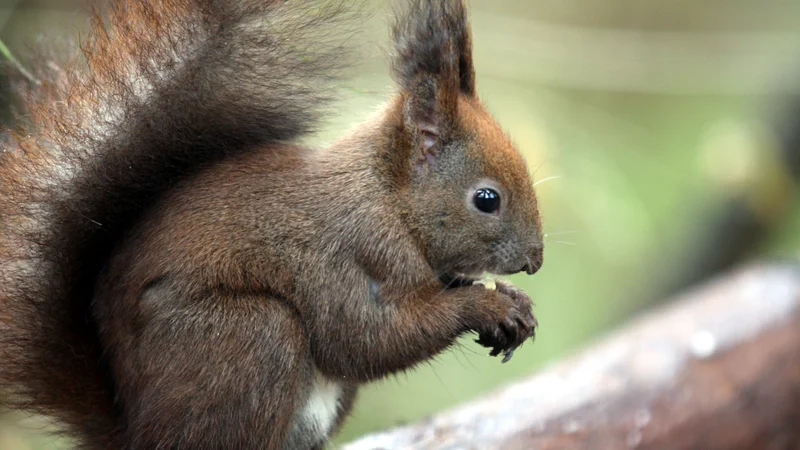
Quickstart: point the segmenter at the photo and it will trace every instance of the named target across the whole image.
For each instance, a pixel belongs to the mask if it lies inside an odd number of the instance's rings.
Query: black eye
[[[477,209],[488,214],[494,213],[498,211],[501,203],[500,196],[494,189],[482,188],[476,191],[473,201]]]

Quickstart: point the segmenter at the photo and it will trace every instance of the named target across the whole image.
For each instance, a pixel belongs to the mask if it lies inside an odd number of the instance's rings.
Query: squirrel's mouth
[[[445,273],[439,277],[439,279],[445,289],[455,288],[469,286],[482,278],[481,274],[486,274],[487,272],[473,272],[468,273],[455,271]],[[527,267],[523,267],[518,270],[503,272],[488,272],[488,275],[512,275],[518,273],[527,271]]]
[[[439,279],[445,289],[449,289],[463,287],[472,285],[479,277],[459,272],[453,272],[449,273],[446,273],[440,276]]]

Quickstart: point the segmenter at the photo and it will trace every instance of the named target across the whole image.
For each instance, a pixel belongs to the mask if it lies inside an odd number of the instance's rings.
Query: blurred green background
[[[720,270],[750,258],[798,259],[800,252],[800,202],[795,194],[795,176],[800,170],[800,145],[789,145],[800,130],[800,3],[796,0],[670,0],[599,2],[577,0],[471,0],[479,94],[523,151],[536,177],[547,236],[544,268],[535,276],[510,278],[532,295],[541,327],[536,342],[517,352],[510,364],[502,365],[469,339],[431,363],[363,389],[356,409],[336,442],[344,442],[362,434],[418,419],[524,376],[580,347],[638,312]],[[329,142],[368,116],[392,90],[386,64],[388,1],[372,1],[372,16],[365,24],[363,57],[345,88],[341,110],[318,140]],[[23,58],[27,43],[57,35],[56,30],[74,34],[86,26],[80,0],[0,0],[0,38]],[[65,443],[42,435],[42,420],[8,415],[0,424],[0,450],[63,448]],[[3,78],[3,95],[10,91]]]

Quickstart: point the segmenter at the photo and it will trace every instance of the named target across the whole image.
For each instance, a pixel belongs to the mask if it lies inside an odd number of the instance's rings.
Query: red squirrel
[[[4,405],[54,416],[83,449],[321,449],[343,423],[360,385],[408,369],[448,348],[458,337],[475,331],[478,343],[507,360],[522,343],[534,336],[536,325],[529,296],[506,282],[477,282],[480,274],[534,273],[542,266],[543,242],[537,200],[524,158],[476,95],[470,28],[463,0],[407,0],[393,25],[392,73],[398,88],[378,114],[325,149],[306,148],[297,143],[317,127],[345,59],[335,38],[351,15],[343,2],[267,0],[117,0],[95,19],[80,62],[47,73],[49,78],[31,93],[25,123],[2,140],[0,203],[0,387]]]

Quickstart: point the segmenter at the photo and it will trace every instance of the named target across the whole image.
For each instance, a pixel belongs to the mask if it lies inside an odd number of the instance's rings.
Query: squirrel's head
[[[412,0],[409,12],[400,19],[393,29],[395,52],[392,71],[402,90],[396,105],[395,151],[403,156],[398,160],[401,186],[410,202],[408,206],[409,223],[435,271],[441,274],[492,272],[500,275],[524,271],[531,274],[541,267],[543,255],[542,232],[537,200],[525,161],[508,136],[476,96],[471,50],[471,36],[463,0]]]

